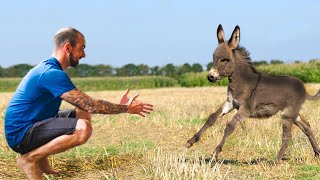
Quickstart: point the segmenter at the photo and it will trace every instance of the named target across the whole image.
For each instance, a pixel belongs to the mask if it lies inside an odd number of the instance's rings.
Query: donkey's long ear
[[[240,27],[237,25],[234,30],[231,37],[228,42],[228,45],[230,49],[234,49],[239,45],[240,39]]]
[[[218,42],[219,44],[223,43],[225,40],[224,30],[223,29],[221,24],[220,23],[217,30],[217,34]]]

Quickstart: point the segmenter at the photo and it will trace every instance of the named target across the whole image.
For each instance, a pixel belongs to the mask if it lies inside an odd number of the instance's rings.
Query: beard
[[[71,67],[75,67],[78,65],[78,61],[77,63],[74,57],[72,51],[69,56],[69,62]]]

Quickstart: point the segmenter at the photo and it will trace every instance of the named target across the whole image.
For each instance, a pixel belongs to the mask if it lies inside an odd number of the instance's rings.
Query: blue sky
[[[62,0],[48,1],[32,0],[28,1],[24,0],[18,1],[1,1],[0,6],[0,36],[1,42],[0,46],[1,60],[0,66],[7,67],[16,64],[25,63],[33,65],[50,56],[53,50],[53,36],[60,27],[70,26],[77,28],[85,35],[87,44],[86,52],[87,57],[80,62],[95,65],[96,64],[107,64],[117,67],[130,63],[162,66],[171,63],[177,65],[198,63],[205,65],[211,61],[212,54],[217,45],[216,30],[218,25],[222,24],[228,39],[236,24],[241,27],[241,39],[240,44],[250,51],[252,60],[265,60],[278,59],[291,62],[298,60],[308,61],[314,58],[320,58],[320,19],[320,1],[285,1],[228,1],[215,2],[211,0],[194,1],[186,0],[168,0],[112,1],[104,0],[88,1]]]

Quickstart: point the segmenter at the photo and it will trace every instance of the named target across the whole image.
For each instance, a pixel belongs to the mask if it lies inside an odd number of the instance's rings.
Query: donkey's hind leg
[[[194,143],[198,142],[202,134],[211,126],[215,123],[218,118],[223,116],[228,113],[234,109],[233,102],[227,100],[217,111],[211,114],[206,122],[202,127],[192,138],[187,141],[186,147],[188,148],[192,147]]]
[[[299,116],[295,119],[294,124],[296,125],[305,133],[309,140],[313,148],[315,155],[315,156],[319,157],[320,155],[320,151],[317,143],[313,134],[311,130],[311,127],[309,123],[299,114]]]
[[[289,144],[291,139],[292,139],[291,128],[292,130],[293,120],[290,118],[284,118],[283,116],[282,121],[283,132],[282,137],[282,145],[277,155],[277,161],[283,160],[282,159],[284,154]]]

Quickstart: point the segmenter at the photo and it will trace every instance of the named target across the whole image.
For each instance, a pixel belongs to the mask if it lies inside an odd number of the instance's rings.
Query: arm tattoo
[[[127,112],[129,106],[125,105],[115,104],[107,101],[96,99],[93,98],[82,92],[76,88],[72,90],[61,95],[60,97],[64,100],[75,106],[88,112],[94,113],[105,114],[117,114]]]

